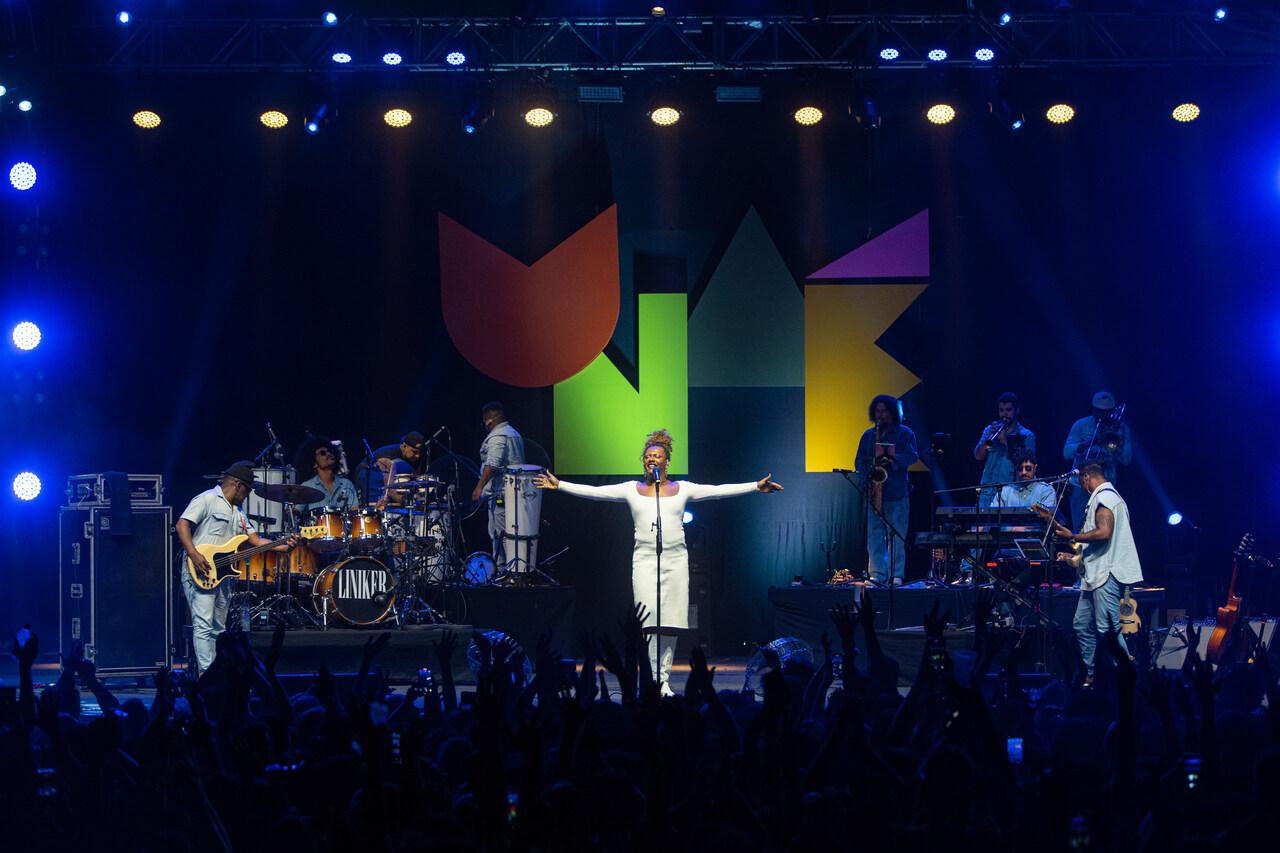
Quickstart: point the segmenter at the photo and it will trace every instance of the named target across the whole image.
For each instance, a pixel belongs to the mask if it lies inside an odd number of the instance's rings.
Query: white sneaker
[[[899,577],[895,577],[892,581],[892,585],[896,587],[904,585],[904,578]]]
[[[664,681],[660,683],[659,688],[660,696],[665,697],[672,697],[675,695],[668,682]]]

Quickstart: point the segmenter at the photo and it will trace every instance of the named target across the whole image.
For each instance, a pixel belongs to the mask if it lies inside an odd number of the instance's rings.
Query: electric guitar
[[[249,536],[242,534],[233,537],[220,545],[208,544],[194,546],[211,566],[211,571],[203,572],[194,565],[189,555],[183,558],[186,568],[197,587],[206,590],[212,590],[228,579],[242,577],[242,567],[250,557],[268,551],[284,542],[287,536],[256,546],[244,547]],[[327,535],[327,528],[323,526],[302,527],[298,534],[299,539],[319,538]]]
[[[1072,566],[1081,580],[1083,580],[1085,572],[1083,560],[1084,544],[1079,542],[1069,543],[1073,556],[1059,560]],[[1050,525],[1057,524],[1056,509],[1048,508],[1034,502],[1030,508],[1042,517]]]

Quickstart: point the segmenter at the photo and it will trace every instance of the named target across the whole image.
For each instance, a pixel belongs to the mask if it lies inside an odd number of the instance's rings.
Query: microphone
[[[660,482],[661,479],[659,465],[654,465],[651,469],[651,473],[654,479],[655,483]]]
[[[374,452],[368,443],[366,438],[362,436],[361,440],[370,460],[374,460],[375,458]]]
[[[447,426],[442,426],[436,430],[431,437],[432,441],[436,440],[442,433],[447,431]]]

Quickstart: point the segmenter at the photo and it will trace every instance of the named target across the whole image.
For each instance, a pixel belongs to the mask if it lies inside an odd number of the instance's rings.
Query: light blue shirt
[[[1029,507],[1034,503],[1050,509],[1056,506],[1056,494],[1054,490],[1049,484],[1042,482],[1029,482],[1021,485],[1006,485],[1000,491],[993,505],[1003,507]]]
[[[1013,465],[1007,445],[995,440],[987,453],[980,483],[984,485],[1009,482],[1015,479]],[[1036,443],[1034,433],[1016,421],[1007,432],[1007,436],[1024,436],[1026,449],[1034,454]],[[983,488],[980,494],[980,505],[987,506],[993,502],[998,490],[994,488]]]
[[[319,501],[299,506],[303,512],[325,507],[353,508],[359,505],[359,499],[357,489],[352,481],[344,477],[335,477],[333,491],[327,490],[317,474],[300,485],[314,488],[324,493],[325,497]]]
[[[1104,468],[1104,475],[1108,481],[1115,481],[1117,473],[1117,463],[1127,465],[1131,461],[1133,452],[1131,434],[1128,424],[1122,422],[1115,427],[1121,438],[1120,447],[1114,452],[1107,450],[1100,441],[1095,440],[1090,455],[1098,459]],[[1098,422],[1094,416],[1087,416],[1076,421],[1071,427],[1063,449],[1064,459],[1073,462],[1073,467],[1078,467],[1084,460],[1084,455],[1095,435],[1095,429]],[[1100,437],[1106,426],[1097,427],[1097,433]],[[1072,485],[1078,485],[1077,479],[1073,478]]]
[[[180,517],[193,525],[192,542],[196,545],[221,545],[237,535],[253,533],[255,529],[241,510],[228,502],[219,485],[195,496]]]
[[[1111,577],[1115,577],[1119,583],[1129,585],[1141,582],[1143,578],[1139,559],[1130,524],[1126,503],[1110,482],[1104,482],[1091,493],[1085,512],[1085,520],[1080,532],[1084,533],[1096,528],[1095,513],[1099,505],[1111,510],[1114,520],[1112,536],[1106,542],[1087,542],[1083,553],[1084,573],[1082,588],[1089,590],[1098,589]]]
[[[908,470],[919,458],[914,432],[904,425],[898,425],[888,429],[882,440],[887,443],[892,442],[895,448],[894,460],[889,467],[889,475],[882,488],[882,500],[887,501],[904,500],[908,494]],[[855,459],[855,467],[864,484],[875,461],[876,428],[872,427],[864,431],[860,439]]]
[[[482,443],[480,453],[481,463],[493,470],[495,474],[486,484],[482,494],[492,494],[498,473],[507,466],[523,464],[525,459],[523,438],[507,421],[503,421],[492,428]]]

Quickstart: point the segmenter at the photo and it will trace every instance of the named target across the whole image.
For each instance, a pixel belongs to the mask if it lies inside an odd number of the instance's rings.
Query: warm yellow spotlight
[[[159,115],[153,111],[149,110],[139,110],[132,117],[133,122],[139,127],[145,129],[153,129],[157,127],[161,124],[161,119]]]
[[[1176,121],[1184,123],[1193,121],[1199,117],[1201,110],[1197,104],[1188,102],[1180,104],[1173,109],[1172,114],[1172,118]]]
[[[1049,107],[1046,113],[1046,117],[1051,123],[1058,124],[1064,124],[1070,121],[1075,117],[1076,111],[1071,105],[1064,103],[1058,103]]]
[[[815,125],[823,119],[823,112],[818,108],[814,106],[803,106],[794,112],[794,119],[799,125],[810,126]]]
[[[524,115],[524,119],[527,124],[533,127],[540,128],[550,125],[554,119],[554,115],[551,110],[543,107],[535,107],[527,111]]]
[[[384,113],[384,120],[387,125],[396,128],[401,128],[409,125],[413,119],[411,113],[404,109],[400,108],[394,108]]]
[[[280,129],[284,127],[288,124],[288,117],[283,113],[277,110],[270,110],[261,114],[260,119],[261,123],[265,126],[272,129]]]
[[[947,124],[956,118],[956,110],[949,104],[942,103],[931,106],[926,113],[926,118],[932,123],[939,125]]]
[[[661,126],[670,126],[675,124],[681,119],[681,113],[678,109],[668,106],[663,106],[657,108],[650,112],[649,117],[654,124]]]

